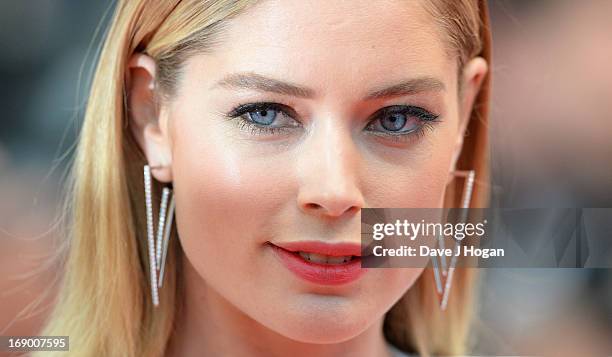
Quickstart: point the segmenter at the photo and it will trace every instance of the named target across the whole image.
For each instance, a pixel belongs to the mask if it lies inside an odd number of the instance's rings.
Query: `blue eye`
[[[227,114],[228,117],[238,119],[239,128],[247,130],[251,135],[278,134],[292,130],[301,126],[300,122],[293,118],[298,116],[291,108],[279,103],[263,102],[249,103],[240,105]]]
[[[398,131],[403,128],[407,121],[406,115],[399,113],[393,113],[388,115],[381,119],[381,124],[384,129],[391,131]]]
[[[368,131],[395,136],[400,135],[404,135],[419,131],[426,125],[437,120],[438,116],[422,108],[413,106],[401,105],[396,105],[383,108],[373,115],[373,118],[366,128]]]
[[[247,112],[248,118],[257,124],[264,125],[269,125],[273,123],[277,117],[278,111],[270,108],[261,108],[251,112]]]

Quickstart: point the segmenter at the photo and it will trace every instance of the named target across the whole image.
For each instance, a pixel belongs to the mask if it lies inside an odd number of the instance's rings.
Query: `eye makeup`
[[[256,102],[252,103],[247,103],[238,105],[225,115],[228,119],[237,121],[238,128],[246,131],[252,135],[272,135],[285,134],[289,132],[293,129],[301,127],[301,123],[295,119],[297,117],[297,113],[287,105],[271,102]]]
[[[440,121],[440,116],[429,111],[421,107],[410,105],[395,105],[385,107],[380,109],[371,116],[365,129],[368,133],[396,141],[406,141],[415,137],[420,138],[425,134],[425,129],[433,130],[434,124]]]
[[[426,129],[433,129],[433,124],[439,121],[440,116],[421,107],[410,105],[392,105],[380,109],[368,118],[364,131],[370,134],[396,141],[403,141],[424,135]],[[238,128],[246,131],[252,135],[276,135],[285,134],[302,127],[302,123],[297,119],[298,115],[290,106],[273,102],[255,102],[251,103],[240,104],[224,115],[229,119],[237,121]]]

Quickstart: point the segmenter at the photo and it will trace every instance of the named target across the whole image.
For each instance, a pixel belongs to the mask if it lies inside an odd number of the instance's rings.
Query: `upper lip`
[[[361,244],[350,242],[336,242],[334,243],[314,240],[312,241],[275,242],[271,244],[291,252],[298,252],[298,251],[323,255],[332,256],[361,256]]]

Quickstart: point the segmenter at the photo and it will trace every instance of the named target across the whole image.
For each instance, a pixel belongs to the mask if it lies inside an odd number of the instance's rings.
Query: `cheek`
[[[447,183],[454,145],[456,138],[451,125],[441,125],[432,132],[426,133],[421,142],[410,148],[385,155],[385,159],[375,155],[369,159],[364,176],[363,195],[368,198],[367,205],[371,207],[402,208],[409,208],[422,207],[433,208],[442,206],[445,189]]]
[[[272,165],[264,156],[253,154],[239,137],[238,129],[218,112],[213,100],[202,100],[213,96],[202,95],[202,88],[205,81],[191,80],[184,83],[183,93],[172,108],[173,116],[171,120],[174,189],[176,197],[176,219],[182,246],[191,263],[206,277],[225,276],[230,255],[232,266],[257,264],[253,250],[259,245],[265,224],[280,207],[287,204],[289,192],[293,189],[288,178],[289,165],[276,162]],[[208,77],[208,73],[193,72],[187,77],[200,79]],[[211,272],[219,270],[216,275]]]
[[[239,274],[227,274],[229,264],[238,271],[256,275],[261,261],[254,252],[265,240],[266,228],[273,216],[289,203],[291,188],[289,165],[276,161],[274,165],[270,165],[270,160],[259,159],[244,152],[243,146],[234,143],[228,136],[227,127],[216,127],[210,124],[201,124],[184,116],[175,118],[174,134],[176,139],[173,148],[173,169],[177,227],[184,252],[191,263],[205,280],[214,284],[215,280],[238,278]],[[244,275],[240,275],[240,280],[246,279]]]

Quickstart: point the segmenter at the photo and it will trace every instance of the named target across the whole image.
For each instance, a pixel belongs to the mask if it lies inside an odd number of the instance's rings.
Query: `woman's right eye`
[[[274,121],[279,113],[276,109],[264,108],[262,109],[258,109],[254,111],[248,112],[246,113],[249,119],[254,122],[261,125],[271,125]]]
[[[250,103],[239,105],[226,115],[231,118],[235,118],[240,120],[240,128],[250,129],[251,134],[277,133],[279,130],[298,127],[302,125],[292,117],[296,115],[290,108],[278,103],[261,102],[257,103]]]

